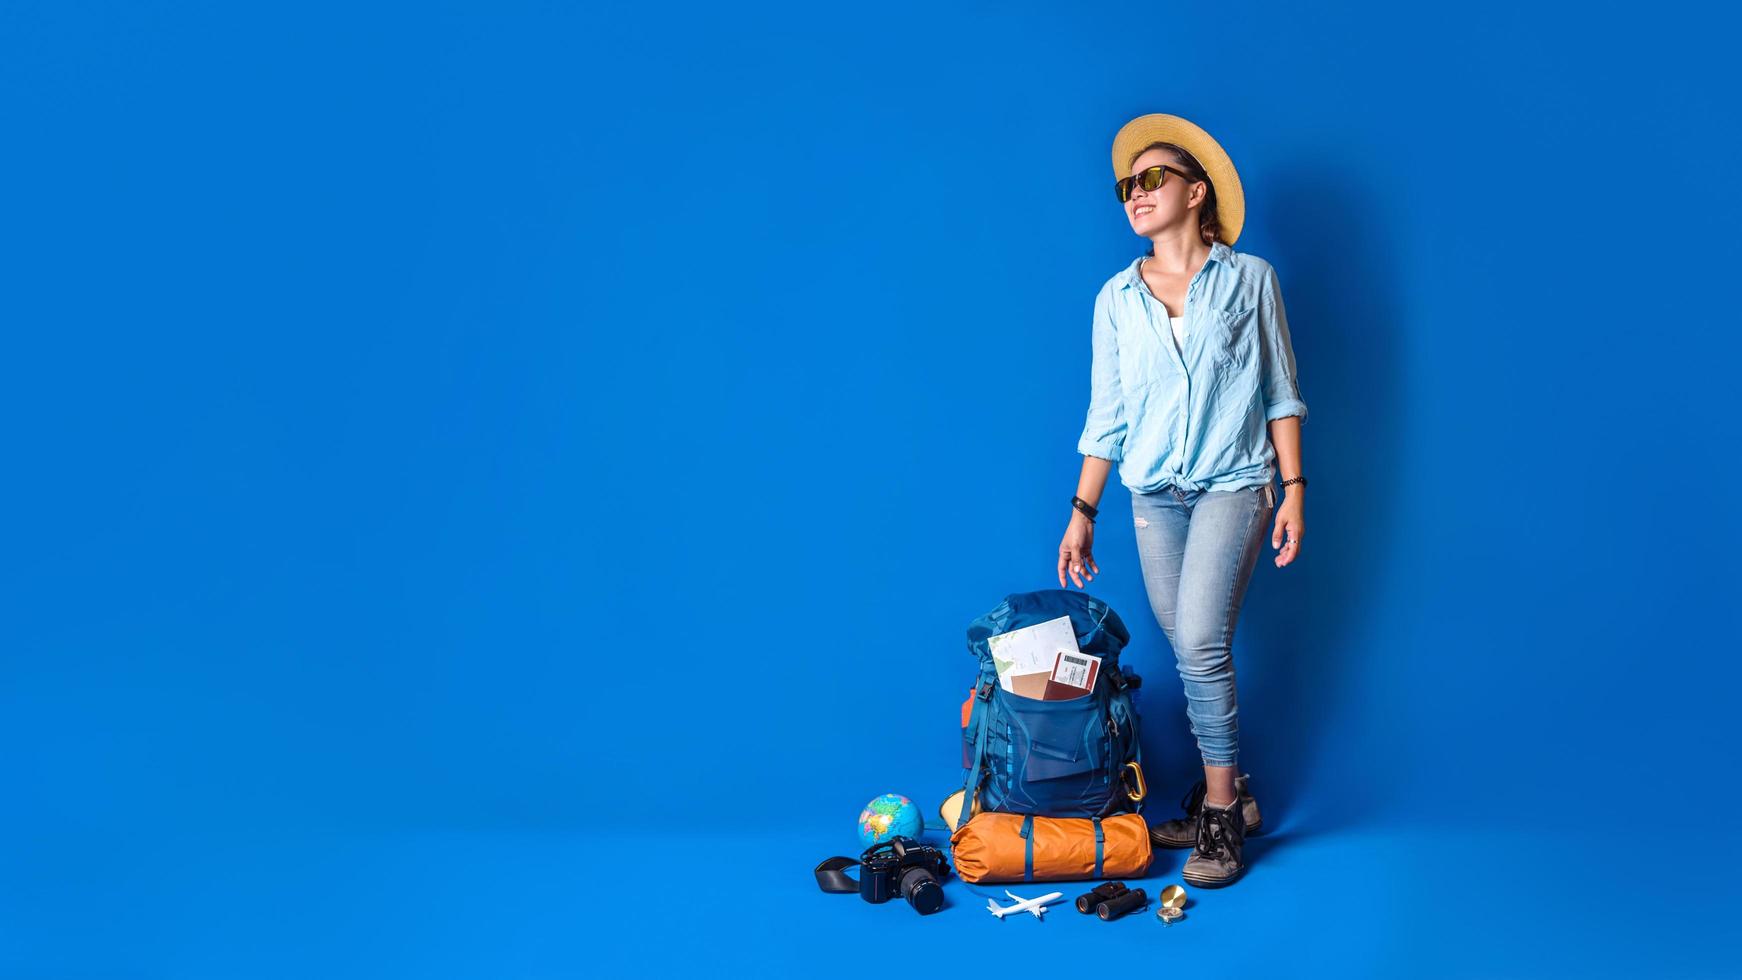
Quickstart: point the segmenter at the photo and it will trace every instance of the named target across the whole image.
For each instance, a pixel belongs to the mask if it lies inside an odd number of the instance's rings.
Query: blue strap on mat
[[[1034,842],[1033,831],[1034,815],[1030,814],[1025,817],[1020,834],[1025,838],[1025,865],[1024,882],[1033,882],[1033,856]]]

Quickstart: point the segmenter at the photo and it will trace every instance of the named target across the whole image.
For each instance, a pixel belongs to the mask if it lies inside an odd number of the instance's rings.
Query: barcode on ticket
[[[1062,684],[1080,688],[1088,688],[1092,667],[1092,658],[1067,653],[1061,655],[1053,679]]]

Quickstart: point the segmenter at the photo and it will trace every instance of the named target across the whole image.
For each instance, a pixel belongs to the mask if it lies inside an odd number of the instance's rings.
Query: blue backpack
[[[1109,605],[1083,592],[1057,589],[1008,595],[999,606],[972,622],[967,633],[969,650],[978,658],[979,670],[962,746],[966,771],[956,830],[971,817],[976,791],[980,810],[1056,817],[1098,818],[1120,813],[1140,813],[1144,793],[1138,723],[1132,696],[1141,679],[1118,668],[1118,656],[1130,638],[1126,627]],[[987,638],[1069,615],[1080,651],[1102,659],[1091,693],[1071,700],[1043,701],[1017,695],[1002,688]]]

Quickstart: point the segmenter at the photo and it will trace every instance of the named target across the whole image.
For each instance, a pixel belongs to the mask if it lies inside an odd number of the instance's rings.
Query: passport
[[[1077,652],[1060,651],[1055,659],[1055,664],[1045,686],[1042,699],[1050,701],[1074,699],[1092,693],[1097,677],[1101,658]]]

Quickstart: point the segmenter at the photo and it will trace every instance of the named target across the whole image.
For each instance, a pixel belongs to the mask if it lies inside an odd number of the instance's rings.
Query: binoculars
[[[1143,889],[1129,889],[1123,882],[1111,881],[1102,884],[1077,898],[1075,903],[1079,912],[1086,914],[1092,913],[1105,921],[1111,921],[1129,913],[1147,906],[1149,898]]]

